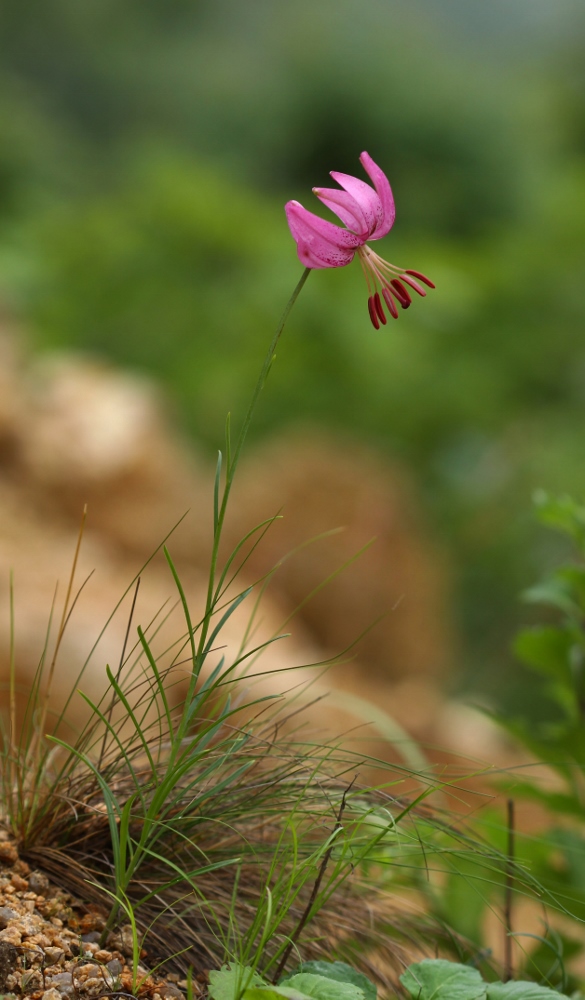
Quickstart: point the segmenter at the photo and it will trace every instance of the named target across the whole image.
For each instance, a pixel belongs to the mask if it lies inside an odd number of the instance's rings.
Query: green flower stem
[[[269,347],[250,403],[240,433],[238,441],[227,476],[222,508],[225,508],[242,448],[248,432],[259,396],[266,381],[274,359],[275,351],[291,311],[312,269],[306,267],[287,304]]]
[[[238,463],[261,392],[266,382],[275,357],[275,351],[291,311],[312,269],[306,267],[285,308],[267,351],[252,397],[241,428],[233,456],[229,456],[229,441],[227,448],[229,462],[227,466],[224,490],[215,528],[205,609],[190,688],[194,689],[203,660],[206,641],[216,600],[214,590],[220,541],[228,503]],[[190,700],[189,695],[186,700],[187,705]]]

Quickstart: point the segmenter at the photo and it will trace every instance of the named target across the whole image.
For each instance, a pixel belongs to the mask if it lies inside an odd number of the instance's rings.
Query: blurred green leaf
[[[363,974],[346,963],[339,961],[329,962],[321,960],[312,960],[300,964],[298,968],[280,980],[280,984],[284,985],[293,977],[300,973],[309,973],[330,979],[337,982],[353,984],[361,990],[366,1000],[376,1000],[377,992],[377,986]]]
[[[399,979],[413,1000],[478,1000],[486,996],[487,987],[479,972],[474,968],[440,959],[432,960],[426,959],[420,962],[412,964]]]
[[[264,984],[263,978],[250,967],[241,965],[237,963],[230,963],[229,965],[225,965],[219,970],[211,970],[209,974],[209,995],[212,1000],[237,1000],[245,988]]]

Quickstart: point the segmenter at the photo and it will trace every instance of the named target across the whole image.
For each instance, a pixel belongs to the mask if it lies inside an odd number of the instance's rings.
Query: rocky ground
[[[132,932],[129,924],[110,934],[104,946],[99,943],[107,912],[94,904],[86,905],[51,882],[43,872],[32,870],[19,856],[14,844],[0,830],[0,999],[27,997],[31,1000],[82,1000],[104,996],[128,1000],[135,996],[149,1000],[184,1000],[188,983],[178,975],[169,974],[166,978],[148,969],[148,955],[142,950],[136,993],[133,992],[132,951]],[[192,983],[194,996],[205,994],[205,976]]]

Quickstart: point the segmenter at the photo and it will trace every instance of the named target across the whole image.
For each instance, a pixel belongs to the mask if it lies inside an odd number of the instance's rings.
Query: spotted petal
[[[386,176],[383,172],[374,162],[365,150],[360,157],[360,161],[374,185],[382,207],[382,220],[370,234],[370,238],[377,239],[386,235],[393,226],[395,219],[395,205],[390,185]]]
[[[320,218],[307,210],[296,201],[289,201],[285,207],[288,224],[297,246],[297,251],[301,263],[310,268],[323,268],[344,266],[350,263],[354,256],[356,248],[363,244],[363,239],[358,235]]]

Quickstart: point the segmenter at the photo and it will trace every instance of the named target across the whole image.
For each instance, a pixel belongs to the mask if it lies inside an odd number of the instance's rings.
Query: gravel
[[[127,963],[132,954],[132,931],[129,925],[120,927],[110,935],[104,948],[100,944],[100,935],[105,923],[106,911],[95,904],[85,905],[52,883],[42,871],[31,871],[27,863],[20,859],[15,845],[0,830],[0,1000],[24,997],[34,1000],[86,1000],[103,996],[124,1000],[135,996],[143,1000],[184,1000],[186,983],[173,974],[164,980],[156,973],[151,974],[146,966],[138,966],[139,986],[135,995],[132,991],[132,967]],[[205,995],[204,984],[193,981],[194,996]],[[142,951],[141,960],[148,956]]]

